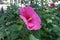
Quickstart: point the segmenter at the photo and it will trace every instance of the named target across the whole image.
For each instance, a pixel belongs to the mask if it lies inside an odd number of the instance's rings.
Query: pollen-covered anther
[[[31,21],[32,19],[33,18],[29,18],[28,21]]]

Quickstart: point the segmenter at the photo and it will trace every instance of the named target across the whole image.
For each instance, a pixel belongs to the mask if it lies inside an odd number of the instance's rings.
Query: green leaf
[[[40,40],[38,39],[33,35],[31,34],[29,37],[30,40]]]
[[[59,40],[60,40],[60,36],[59,38],[56,39]]]
[[[47,19],[47,23],[52,23],[52,20],[51,19]]]

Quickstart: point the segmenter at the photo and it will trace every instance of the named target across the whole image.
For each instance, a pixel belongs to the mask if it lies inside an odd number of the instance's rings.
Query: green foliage
[[[53,8],[46,7],[49,9],[46,10],[42,9],[44,10],[40,10],[39,6],[35,4],[36,5],[32,5],[33,8],[34,6],[35,10],[41,18],[42,22],[42,28],[40,30],[34,31],[29,31],[26,27],[23,21],[20,19],[19,14],[19,9],[16,5],[12,5],[7,7],[7,13],[5,14],[1,13],[3,14],[0,14],[0,40],[60,40],[60,11],[59,13],[60,8],[59,10],[60,7],[57,7],[57,9]]]
[[[41,35],[42,39],[42,40],[57,40],[58,36],[60,39],[60,28],[59,30],[60,26],[59,28],[60,24],[60,21],[59,23],[60,17],[58,9],[57,11],[58,7],[57,9],[53,8],[48,8],[48,10],[45,10],[41,11],[37,10],[37,11],[42,19],[42,28],[43,26],[42,31],[44,33],[41,33],[42,37]],[[59,16],[58,17],[58,15],[59,15]],[[44,34],[45,34],[45,35],[44,36]],[[43,39],[43,38],[44,38],[45,39]]]
[[[23,21],[20,19],[19,15],[19,11],[17,6],[15,5],[10,5],[12,6],[8,6],[7,11],[7,13],[5,14],[0,14],[0,39],[3,40],[1,39],[8,40],[14,40],[19,37],[17,36],[21,34],[19,34],[21,29],[22,29],[23,25]]]

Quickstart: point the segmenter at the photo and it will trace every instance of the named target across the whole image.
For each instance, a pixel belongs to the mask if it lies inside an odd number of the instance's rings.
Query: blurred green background
[[[26,28],[26,26],[22,20],[20,19],[19,14],[19,9],[20,7],[15,4],[10,4],[10,6],[7,6],[7,8],[6,13],[2,12],[1,14],[0,12],[0,40],[60,40],[60,5],[56,6],[57,7],[52,7],[48,6],[48,3],[46,3],[46,0],[44,1],[45,0],[36,1],[38,0],[33,1],[35,0],[26,1],[25,0],[21,1],[21,4],[25,4],[23,5],[28,6],[29,4],[28,3],[30,2],[30,6],[32,6],[41,18],[42,20],[42,28],[39,30],[35,31],[31,31]],[[53,0],[53,2],[57,2],[59,0]],[[40,4],[41,6],[38,5]],[[45,6],[44,4],[45,2]],[[40,2],[41,3],[39,3],[39,2]]]

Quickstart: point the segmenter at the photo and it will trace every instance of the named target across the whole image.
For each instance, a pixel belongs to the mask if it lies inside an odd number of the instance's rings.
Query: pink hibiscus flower
[[[51,3],[50,5],[51,7],[55,7],[56,6],[55,3]]]
[[[20,16],[22,20],[23,18],[23,20],[26,25],[29,31],[30,30],[37,30],[41,29],[41,20],[39,16],[37,14],[32,7],[28,6],[26,7],[20,8]]]

